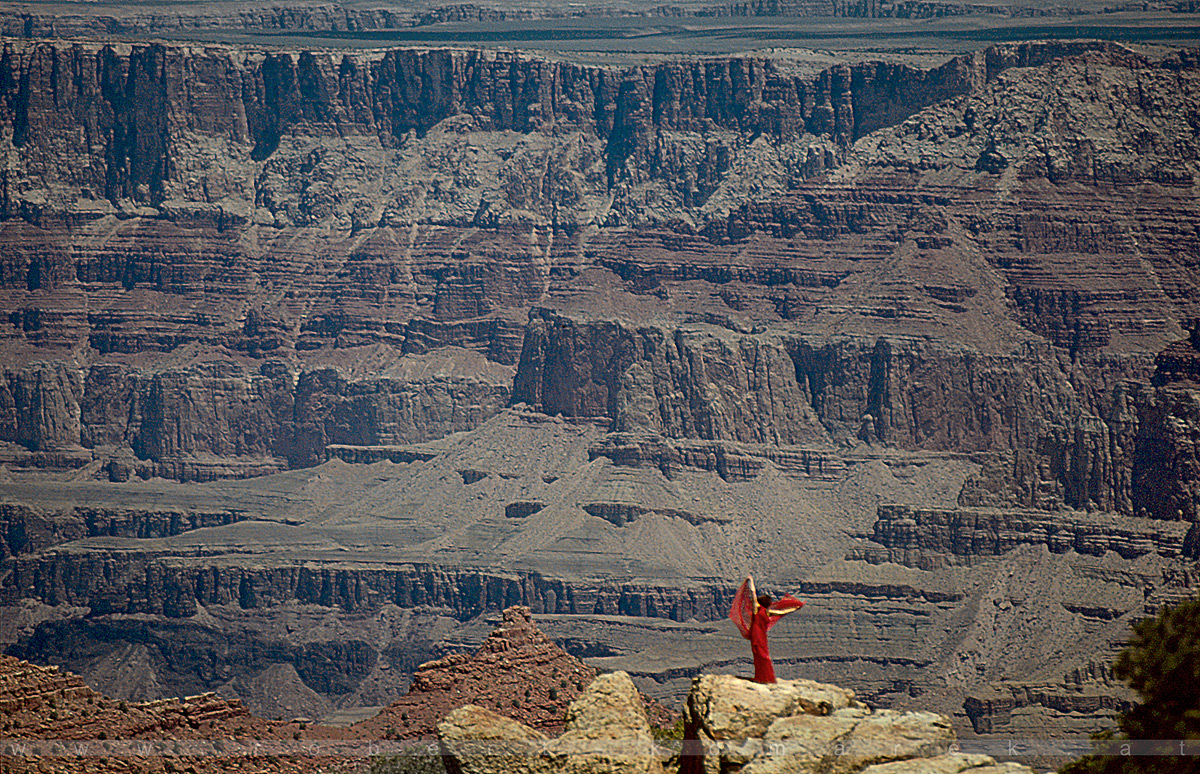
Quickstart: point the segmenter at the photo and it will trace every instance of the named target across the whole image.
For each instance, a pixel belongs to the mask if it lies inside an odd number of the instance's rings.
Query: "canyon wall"
[[[259,475],[324,462],[327,444],[362,445],[417,442],[472,428],[508,403],[507,368],[492,368],[502,379],[490,378],[487,365],[475,376],[432,375],[423,379],[407,374],[349,379],[330,366],[293,373],[285,362],[268,360],[258,367],[227,363],[202,364],[157,371],[105,363],[82,368],[64,361],[42,361],[4,372],[0,388],[0,404],[10,408],[9,423],[0,432],[0,439],[26,448],[6,454],[6,461],[17,464],[81,464],[78,452],[102,461],[111,480],[126,480],[132,475],[190,480]],[[471,353],[457,353],[458,360],[472,362]],[[428,371],[423,361],[415,370]]]
[[[1064,507],[1133,513],[1133,502],[1155,487],[1130,475],[1135,455],[1154,453],[1140,449],[1138,406],[1143,404],[1145,358],[1071,358],[1048,346],[1031,344],[1021,352],[1003,355],[968,354],[924,342],[893,338],[836,340],[689,327],[631,326],[535,307],[512,398],[552,414],[609,419],[613,430],[674,438],[797,445],[858,438],[905,449],[991,454],[977,479],[963,492],[963,505],[1007,504],[1056,510]]]
[[[1150,57],[1106,43],[999,46],[926,71],[885,63],[845,63],[813,75],[752,57],[665,63],[621,70],[470,51],[299,52],[12,42],[0,57],[0,292],[9,314],[0,321],[0,488],[3,492],[5,641],[43,659],[59,648],[104,680],[146,675],[142,648],[207,689],[235,677],[209,667],[225,658],[245,680],[287,663],[310,688],[355,701],[395,694],[418,659],[489,611],[520,603],[561,620],[561,636],[604,659],[627,659],[664,693],[705,666],[735,664],[736,633],[718,631],[733,586],[746,572],[810,601],[793,638],[776,638],[781,668],[818,671],[882,701],[903,702],[930,690],[952,709],[989,681],[960,719],[983,732],[1073,707],[1110,715],[1120,698],[1089,670],[1146,610],[1196,586],[1196,338],[1180,341],[1200,311],[1195,183],[1200,167],[1191,119],[1200,112],[1200,64],[1192,51]],[[159,491],[193,494],[210,505],[151,507]],[[1083,673],[1090,702],[1061,699]],[[226,633],[254,629],[223,651]]]
[[[1153,518],[1191,522],[1193,526],[1186,541],[1191,552],[1200,549],[1200,471],[1200,319],[1192,323],[1190,337],[1167,348],[1156,360],[1154,387],[1140,404],[1138,453],[1132,461],[1131,477],[1139,496],[1132,502],[1137,515]]]
[[[358,228],[375,224],[360,211],[371,211],[378,220],[381,202],[371,200],[371,181],[342,168],[348,151],[360,154],[359,163],[379,164],[404,147],[409,132],[423,135],[450,116],[472,119],[465,127],[482,132],[584,132],[580,139],[597,138],[607,187],[648,175],[666,184],[688,184],[674,196],[696,200],[677,209],[689,211],[709,198],[702,182],[724,175],[750,137],[832,139],[844,144],[901,121],[926,106],[967,93],[1009,67],[1030,67],[1107,44],[1059,43],[1008,47],[956,58],[931,71],[878,61],[839,65],[813,76],[790,75],[770,59],[740,58],[677,62],[618,70],[536,60],[501,52],[391,50],[381,54],[267,53],[157,45],[121,47],[9,42],[0,56],[0,119],[10,166],[0,200],[3,215],[56,225],[60,216],[83,222],[113,209],[138,216],[137,206],[161,208],[155,215],[184,225],[203,224],[239,230],[265,210],[276,220],[299,193],[299,209],[288,216],[299,224],[327,221]],[[586,214],[551,187],[534,192],[536,220],[546,224],[555,203],[554,223],[587,222]],[[302,138],[330,140],[330,147],[294,157]],[[345,177],[349,191],[321,184],[328,174]],[[474,211],[456,218],[470,224]]]
[[[657,283],[697,276],[724,283],[723,271],[679,263],[673,277],[626,260],[611,226],[667,220],[686,230],[728,210],[764,179],[783,189],[838,164],[854,139],[903,120],[924,105],[971,92],[1011,67],[1028,67],[1105,44],[1021,46],[958,58],[929,71],[880,62],[841,65],[812,76],[790,75],[773,61],[749,58],[680,62],[618,70],[542,61],[504,53],[394,50],[378,54],[242,53],[231,49],[9,42],[0,56],[0,140],[9,165],[0,186],[0,277],[9,314],[2,342],[9,353],[0,391],[0,435],[7,464],[79,466],[98,458],[117,481],[133,474],[188,479],[254,475],[321,462],[326,445],[418,442],[475,426],[508,402],[530,307],[595,263]],[[768,436],[799,439],[822,436],[818,422],[856,422],[869,406],[837,421],[792,401]],[[834,288],[848,273],[815,266],[792,277],[795,284]],[[836,214],[839,206],[812,208],[831,220],[825,236],[852,233],[858,220]],[[742,277],[769,288],[785,276],[774,268],[747,268]],[[915,205],[898,204],[888,216],[910,221]]]
[[[628,583],[574,583],[531,573],[509,573],[433,565],[406,565],[396,568],[337,570],[278,566],[257,568],[223,564],[200,568],[163,566],[151,556],[119,552],[17,558],[5,591],[9,599],[38,598],[51,605],[89,603],[94,615],[147,613],[183,619],[197,614],[197,605],[237,605],[243,609],[270,608],[292,602],[338,608],[345,611],[375,610],[388,603],[406,608],[433,607],[449,610],[460,620],[468,620],[484,612],[520,604],[545,613],[647,616],[681,621],[690,618],[716,619],[725,614],[731,597],[723,585],[694,588],[674,588]]]

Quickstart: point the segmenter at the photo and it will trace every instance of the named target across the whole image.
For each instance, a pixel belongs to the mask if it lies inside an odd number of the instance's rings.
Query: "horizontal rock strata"
[[[0,192],[0,352],[0,486],[6,499],[3,637],[29,658],[61,658],[120,684],[254,693],[274,679],[304,706],[389,702],[445,636],[468,641],[478,616],[515,604],[560,617],[564,643],[586,657],[614,661],[668,697],[697,673],[747,665],[744,644],[723,620],[734,584],[748,571],[772,590],[804,594],[807,609],[771,635],[781,673],[851,684],[866,699],[910,707],[927,696],[966,733],[975,733],[962,700],[981,685],[1020,681],[1041,698],[1010,710],[1011,723],[1070,729],[1111,716],[1112,704],[1061,703],[1074,674],[1122,640],[1145,607],[1195,587],[1196,417],[1188,329],[1198,307],[1194,127],[1200,84],[1194,51],[1151,55],[1096,42],[1001,46],[924,71],[886,63],[841,64],[815,74],[757,57],[675,62],[616,70],[500,53],[399,50],[349,53],[11,41],[0,58],[0,145],[8,172]],[[871,735],[880,719],[847,707],[838,723]],[[1080,697],[1117,696],[1098,678],[1081,682]]]
[[[1001,555],[1021,545],[1045,545],[1054,553],[1074,552],[1101,556],[1110,550],[1128,559],[1155,553],[1165,556],[1183,556],[1188,524],[1123,517],[1053,513],[967,510],[941,511],[888,505],[880,506],[872,540],[887,550],[869,558],[928,568],[936,567],[940,562],[969,561],[974,557]]]
[[[683,620],[693,617],[711,619],[722,616],[732,596],[726,587],[675,588],[623,582],[607,583],[572,582],[531,573],[409,564],[394,568],[366,569],[311,568],[303,566],[253,567],[223,562],[199,567],[161,564],[147,554],[100,551],[43,553],[35,557],[17,557],[5,591],[10,600],[34,597],[52,605],[90,603],[94,613],[146,613],[185,618],[196,614],[198,605],[237,605],[246,610],[294,601],[346,610],[373,609],[388,602],[404,607],[434,605],[451,610],[462,621],[484,612],[516,604],[542,611],[573,614],[642,615]]]

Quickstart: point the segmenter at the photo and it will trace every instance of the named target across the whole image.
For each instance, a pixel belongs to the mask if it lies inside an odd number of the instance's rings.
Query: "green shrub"
[[[652,736],[656,742],[681,741],[684,737],[684,725],[683,718],[680,716],[672,726],[666,727],[651,726],[651,732]]]
[[[1106,733],[1095,738],[1119,745],[1122,740],[1200,740],[1200,663],[1200,600],[1190,600],[1173,607],[1164,607],[1155,617],[1138,622],[1133,628],[1133,637],[1114,662],[1113,673],[1139,693],[1141,702],[1118,719],[1118,734]],[[1152,756],[1090,755],[1068,765],[1062,774],[1200,774],[1200,756]],[[1189,744],[1194,749],[1199,742]]]

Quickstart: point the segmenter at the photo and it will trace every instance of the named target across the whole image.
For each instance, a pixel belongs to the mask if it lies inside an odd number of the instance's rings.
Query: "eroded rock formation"
[[[249,771],[295,772],[304,767],[326,767],[333,761],[301,756],[288,760],[250,750],[240,739],[275,740],[299,738],[301,725],[263,720],[250,714],[240,703],[225,701],[212,693],[138,703],[114,700],[89,688],[77,675],[3,656],[0,660],[0,709],[5,717],[5,765],[15,772],[31,772],[47,768],[67,772],[121,769],[142,772],[162,771],[173,760],[203,772],[234,770]]]
[[[566,770],[579,772],[604,771],[626,774],[661,774],[663,767],[652,737],[645,709],[635,687],[627,674],[616,672],[597,676],[568,708],[562,733],[551,739],[520,723],[496,715],[481,707],[469,705],[457,709],[438,724],[438,738],[448,770],[474,774],[502,771],[536,773]],[[486,751],[472,748],[487,745]]]
[[[395,738],[430,738],[447,714],[468,704],[544,732],[561,731],[568,704],[579,696],[597,675],[595,669],[574,658],[550,641],[534,624],[528,607],[514,606],[504,610],[501,623],[489,635],[479,650],[471,654],[455,654],[422,664],[415,673],[408,693],[376,716],[355,726],[357,732]]]

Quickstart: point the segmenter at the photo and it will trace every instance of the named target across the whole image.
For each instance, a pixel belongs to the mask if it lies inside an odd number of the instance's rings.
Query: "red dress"
[[[761,683],[776,683],[776,678],[772,661],[768,651],[767,632],[772,622],[779,619],[770,615],[768,608],[759,606],[752,618],[749,638],[753,656],[754,670],[754,681]]]
[[[736,624],[742,636],[750,640],[755,670],[754,681],[761,683],[775,683],[776,679],[767,643],[767,631],[785,615],[801,608],[804,603],[787,594],[765,607],[758,603],[752,579],[748,577],[743,583],[735,595],[729,616]]]

